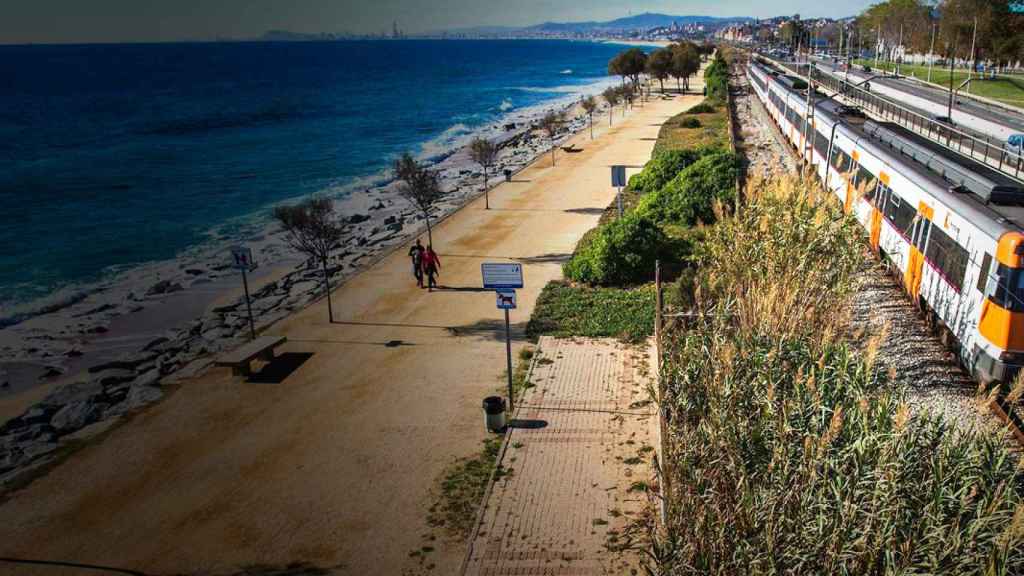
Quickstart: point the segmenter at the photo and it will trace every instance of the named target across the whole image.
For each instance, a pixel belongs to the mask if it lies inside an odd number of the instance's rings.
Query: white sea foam
[[[512,102],[510,98],[505,98],[501,103],[498,108],[500,111],[505,112],[512,109],[514,107]]]
[[[560,74],[565,75],[569,75],[573,74],[573,70],[571,69],[565,69],[560,72]]]

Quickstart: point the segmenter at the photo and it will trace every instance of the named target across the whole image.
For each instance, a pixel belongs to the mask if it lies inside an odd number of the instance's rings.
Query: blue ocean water
[[[414,41],[303,43],[238,43],[0,47],[0,76],[6,80],[0,95],[0,247],[0,308],[35,300],[61,287],[89,283],[116,269],[170,258],[207,240],[211,231],[228,232],[242,217],[265,213],[268,204],[328,189],[363,189],[352,182],[382,173],[402,150],[435,157],[449,152],[455,136],[495,121],[508,111],[542,103],[605,77],[607,62],[622,46],[567,41]]]

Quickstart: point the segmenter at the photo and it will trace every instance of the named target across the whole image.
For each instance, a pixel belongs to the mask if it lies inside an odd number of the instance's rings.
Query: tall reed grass
[[[697,320],[670,329],[664,342],[662,406],[669,424],[664,457],[666,524],[653,540],[651,573],[669,574],[1024,574],[1024,512],[1020,471],[1000,439],[981,433],[952,433],[941,420],[927,415],[912,416],[886,371],[875,364],[873,345],[861,352],[850,348],[844,335],[849,298],[863,245],[857,223],[840,211],[812,181],[751,182],[744,209],[709,230],[699,256],[700,272],[685,287]]]

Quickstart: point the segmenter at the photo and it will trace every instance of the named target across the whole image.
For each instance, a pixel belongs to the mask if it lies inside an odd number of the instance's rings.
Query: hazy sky
[[[209,0],[0,0],[0,43],[164,41],[184,39],[243,38],[256,36],[269,29],[284,29],[299,32],[378,32],[390,29],[394,19],[405,31],[416,32],[480,25],[526,25],[549,21],[605,20],[645,12],[658,12],[676,15],[752,16],[762,17],[799,13],[803,16],[847,16],[858,12],[873,2],[869,0],[657,0],[630,2],[618,0]]]

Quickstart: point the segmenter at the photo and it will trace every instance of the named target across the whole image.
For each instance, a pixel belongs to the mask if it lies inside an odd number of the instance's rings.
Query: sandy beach
[[[0,556],[74,562],[162,573],[226,573],[255,565],[284,566],[297,561],[350,574],[398,574],[419,566],[408,554],[430,542],[435,573],[450,573],[460,562],[465,545],[427,527],[426,512],[439,473],[456,457],[476,453],[484,436],[480,399],[500,389],[504,367],[503,326],[491,292],[480,291],[480,262],[510,260],[524,263],[526,283],[513,318],[516,349],[526,344],[522,332],[543,284],[561,276],[561,263],[615,195],[608,182],[610,163],[643,164],[648,159],[661,123],[701,99],[697,95],[668,100],[656,99],[621,115],[609,130],[606,115],[596,119],[595,141],[586,130],[571,138],[579,153],[559,153],[555,168],[546,154],[491,192],[492,211],[484,211],[481,197],[439,223],[434,232],[442,263],[441,290],[430,293],[414,287],[403,250],[391,252],[333,292],[338,323],[327,323],[326,303],[321,301],[286,316],[267,331],[290,339],[282,351],[292,372],[279,383],[244,383],[225,369],[199,370],[196,377],[181,374],[168,397],[78,451],[3,503]],[[54,574],[53,570],[20,568],[18,573]]]
[[[52,417],[69,403],[62,389],[80,383],[93,384],[108,371],[107,383],[115,386],[114,394],[104,394],[99,404],[105,408],[68,420],[55,437],[31,437],[34,445],[18,451],[17,461],[0,459],[0,488],[26,468],[44,463],[59,446],[58,439],[96,421],[107,420],[160,398],[160,382],[190,377],[208,368],[213,353],[239,345],[249,335],[240,274],[227,265],[227,247],[240,242],[252,248],[260,267],[249,278],[256,328],[265,328],[323,296],[320,272],[288,247],[276,225],[255,220],[242,228],[241,237],[219,237],[169,262],[147,264],[110,277],[96,285],[54,295],[50,308],[0,330],[0,437],[24,437],[35,421]],[[387,181],[343,194],[335,199],[336,212],[349,222],[343,239],[330,257],[332,284],[343,283],[425,229],[424,218],[399,196],[393,182]],[[569,113],[556,144],[585,128],[587,122],[576,105],[577,96],[569,95],[553,102],[510,112],[500,121],[477,132],[502,146],[490,183],[495,185],[502,170],[518,171],[550,148],[550,140],[533,126],[537,118],[553,108]],[[473,163],[464,147],[446,154],[431,166],[440,176],[446,194],[432,212],[432,219],[441,220],[483,193],[481,168]],[[596,91],[604,82],[586,88]]]

